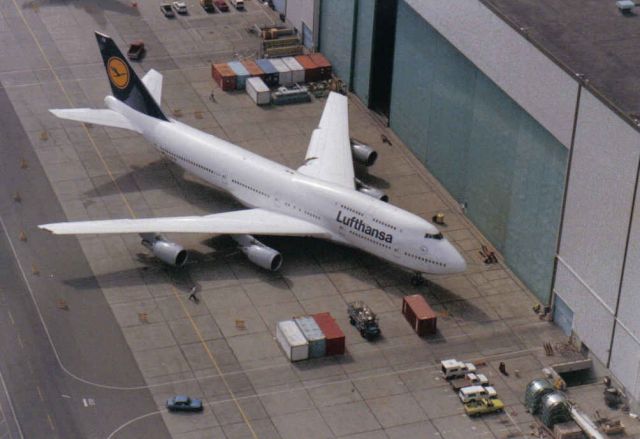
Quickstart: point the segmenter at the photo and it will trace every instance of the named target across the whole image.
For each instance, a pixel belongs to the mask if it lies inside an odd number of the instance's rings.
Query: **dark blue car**
[[[167,401],[167,409],[170,411],[180,411],[191,412],[202,411],[203,409],[202,401],[197,399],[193,399],[188,396],[184,395],[179,395],[169,398]]]

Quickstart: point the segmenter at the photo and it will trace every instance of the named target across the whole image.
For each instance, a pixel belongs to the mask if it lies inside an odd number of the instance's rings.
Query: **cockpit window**
[[[441,240],[443,239],[443,237],[442,233],[432,234],[426,233],[425,236],[426,239],[430,239]]]

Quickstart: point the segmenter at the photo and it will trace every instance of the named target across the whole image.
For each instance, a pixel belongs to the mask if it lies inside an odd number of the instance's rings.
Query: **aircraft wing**
[[[304,164],[297,170],[302,174],[334,183],[349,188],[355,188],[354,172],[349,134],[348,113],[348,101],[347,97],[331,91],[326,104],[318,127],[313,131],[306,155]]]
[[[99,234],[152,233],[192,233],[225,234],[278,235],[293,236],[310,236],[324,238],[329,236],[328,231],[321,227],[299,219],[261,209],[248,209],[204,216],[166,217],[162,218],[126,219],[52,223],[38,226],[39,228],[58,235]]]
[[[112,110],[108,109],[75,108],[73,109],[54,109],[48,110],[53,114],[59,118],[99,125],[131,130],[139,132],[139,130],[135,127],[122,115]]]

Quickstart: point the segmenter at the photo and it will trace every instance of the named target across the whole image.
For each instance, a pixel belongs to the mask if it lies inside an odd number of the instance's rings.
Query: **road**
[[[38,224],[65,219],[63,212],[4,88],[0,88],[0,124],[3,128],[0,144],[0,302],[0,405],[1,412],[0,434],[12,438],[104,438],[128,420],[157,410],[133,356],[107,302],[97,285],[77,239],[73,238],[52,240],[47,234],[37,229]],[[159,416],[150,416],[123,430],[116,438],[140,437],[169,438],[169,434]],[[82,288],[71,287],[65,280],[88,279]],[[59,309],[60,300],[64,300],[69,309]],[[15,200],[16,191],[20,193],[20,201]]]

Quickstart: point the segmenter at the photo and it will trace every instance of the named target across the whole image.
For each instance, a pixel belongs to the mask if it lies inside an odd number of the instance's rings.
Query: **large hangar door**
[[[568,150],[405,2],[398,2],[389,125],[459,203],[466,205],[466,214],[487,239],[504,255],[507,264],[544,304],[548,302],[562,205]],[[384,90],[382,83],[377,90]]]
[[[365,104],[369,104],[370,77],[373,45],[373,30],[376,2],[369,0],[358,0],[356,7],[356,29],[353,46],[354,50],[352,79],[351,80],[353,90]]]
[[[354,30],[354,15],[356,2],[352,0],[347,1],[341,0],[322,0],[320,7],[320,15],[319,50],[332,61],[334,73],[348,84],[351,78],[352,48]]]
[[[389,118],[390,113],[391,93],[393,70],[394,49],[396,30],[396,21],[398,4],[398,0],[376,0],[375,6],[372,49],[371,56],[371,74],[369,92],[369,107],[375,111],[383,114]]]

